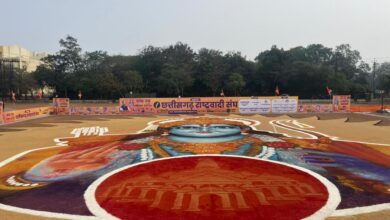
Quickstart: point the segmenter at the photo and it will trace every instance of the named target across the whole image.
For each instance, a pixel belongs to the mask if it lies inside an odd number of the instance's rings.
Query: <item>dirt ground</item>
[[[28,150],[55,145],[53,139],[61,137],[68,137],[73,136],[69,133],[75,128],[97,126],[106,127],[110,130],[108,134],[131,133],[138,131],[146,127],[147,122],[162,119],[180,117],[178,116],[146,116],[142,117],[138,116],[50,116],[48,117],[7,125],[0,126],[0,162],[15,155]],[[272,126],[269,121],[276,120],[282,121],[291,126],[294,120],[313,127],[304,129],[319,132],[345,140],[390,144],[390,117],[381,115],[377,116],[375,115],[350,113],[352,114],[304,114],[282,115],[232,115],[223,117],[245,118],[257,120],[261,122],[256,129],[288,134],[292,136],[305,137],[304,134],[284,128]],[[384,211],[352,216],[338,217],[329,217],[328,220],[335,220],[344,219],[353,220],[380,219],[390,219],[390,208]],[[8,211],[0,210],[0,219],[49,219],[51,218],[40,217],[16,213]],[[384,147],[383,151],[389,152],[389,148]],[[179,116],[182,117],[192,117],[190,116]]]

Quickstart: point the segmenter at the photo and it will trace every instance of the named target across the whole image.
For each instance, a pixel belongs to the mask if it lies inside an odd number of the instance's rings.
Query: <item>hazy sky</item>
[[[353,49],[359,50],[364,60],[370,64],[375,56],[380,61],[390,61],[390,0],[234,0],[77,0],[0,0],[0,17],[1,21],[0,36],[0,45],[17,44],[34,51],[56,52],[59,48],[58,40],[69,34],[76,37],[84,50],[104,50],[112,54],[135,54],[146,45],[165,46],[181,41],[188,44],[195,50],[205,47],[225,51],[241,51],[248,59],[252,59],[260,52],[269,48],[273,45],[287,49],[297,46],[306,46],[312,43],[320,43],[330,48],[343,43],[349,43]]]

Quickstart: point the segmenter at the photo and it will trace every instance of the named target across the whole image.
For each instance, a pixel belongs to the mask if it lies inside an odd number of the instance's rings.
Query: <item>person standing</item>
[[[82,94],[80,89],[78,95],[79,100],[83,99],[82,98]]]
[[[40,88],[39,87],[38,93],[39,94],[37,94],[39,99],[42,99],[43,93],[42,89]]]
[[[225,95],[223,89],[221,89],[220,95],[221,97],[225,97]]]
[[[15,104],[16,102],[16,94],[12,89],[11,94],[11,98],[13,103]]]
[[[279,96],[280,95],[280,91],[278,85],[277,85],[275,89],[275,96]]]
[[[0,109],[0,117],[2,117],[2,112],[5,111],[5,101],[0,101],[1,104]],[[2,119],[3,118],[0,118],[0,123]]]

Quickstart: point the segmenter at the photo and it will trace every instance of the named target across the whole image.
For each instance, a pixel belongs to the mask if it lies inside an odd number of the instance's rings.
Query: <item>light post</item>
[[[381,96],[381,105],[382,113],[384,113],[384,93],[382,93]]]
[[[376,90],[376,93],[381,95],[381,113],[384,113],[384,95],[385,91],[383,90]]]
[[[371,96],[371,100],[372,102],[375,97],[375,94],[374,96],[376,89],[375,79],[376,77],[376,60],[374,59],[373,65],[372,80],[372,86],[371,90],[372,88],[371,92],[372,91]]]
[[[6,97],[5,93],[6,95],[5,80],[5,72],[4,63],[3,59],[0,58],[0,78],[1,94],[2,97],[1,98],[3,102],[5,102]]]

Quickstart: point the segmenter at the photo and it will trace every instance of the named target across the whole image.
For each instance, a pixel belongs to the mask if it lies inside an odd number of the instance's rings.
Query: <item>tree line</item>
[[[218,50],[203,48],[195,52],[189,45],[180,42],[166,47],[148,46],[140,50],[138,54],[129,56],[119,55],[110,56],[104,51],[83,52],[75,37],[68,36],[59,41],[60,47],[59,51],[46,57],[36,71],[31,74],[26,74],[19,71],[7,88],[17,91],[21,94],[27,94],[35,88],[47,86],[53,89],[56,95],[63,97],[77,98],[78,92],[82,93],[84,99],[116,99],[122,97],[150,95],[160,97],[184,97],[217,96],[223,91],[225,96],[263,96],[274,95],[277,86],[282,94],[296,95],[302,98],[329,98],[326,93],[327,86],[337,94],[350,94],[356,98],[362,98],[374,88],[383,89],[388,93],[390,89],[390,63],[382,63],[375,69],[376,77],[373,81],[373,71],[367,63],[363,61],[358,50],[353,50],[349,44],[341,44],[335,48],[326,47],[320,44],[313,44],[306,47],[297,47],[287,50],[273,46],[268,50],[260,52],[254,61],[249,60],[239,52],[230,52],[224,53]]]

